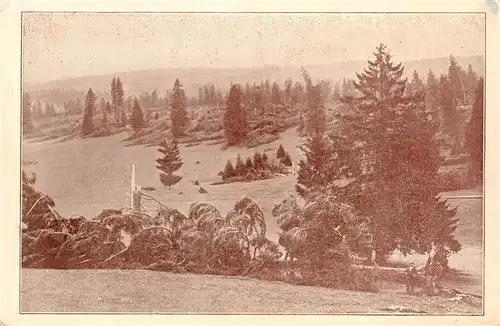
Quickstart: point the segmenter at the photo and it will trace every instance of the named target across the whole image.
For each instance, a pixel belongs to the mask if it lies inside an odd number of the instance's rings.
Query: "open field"
[[[409,296],[405,293],[404,286],[394,287],[379,293],[354,292],[316,287],[291,285],[279,282],[269,282],[237,277],[227,277],[208,275],[176,274],[146,271],[102,270],[49,270],[23,269],[22,276],[21,311],[26,312],[89,312],[184,313],[214,313],[218,314],[239,313],[291,313],[298,314],[337,313],[402,313],[396,308],[405,309],[407,313],[445,314],[481,314],[481,307],[460,301],[454,301],[438,297],[423,297]]]
[[[23,270],[22,289],[23,293],[22,306],[24,310],[53,311],[114,311],[227,312],[231,311],[280,313],[320,312],[329,313],[364,312],[381,312],[392,305],[406,306],[429,313],[436,312],[464,313],[479,312],[480,308],[447,301],[441,298],[412,297],[405,294],[403,285],[384,286],[379,294],[350,292],[297,286],[237,278],[196,275],[179,275],[146,271],[63,271]],[[218,172],[222,170],[227,160],[234,160],[239,153],[244,158],[258,150],[274,157],[279,144],[283,144],[295,162],[302,155],[297,147],[301,141],[294,130],[288,130],[274,143],[259,146],[255,149],[233,148],[222,150],[220,144],[212,145],[208,142],[195,146],[180,145],[184,166],[177,172],[184,178],[170,190],[161,185],[155,165],[155,159],[158,155],[156,148],[139,146],[124,147],[120,140],[126,137],[124,133],[108,137],[69,141],[62,143],[43,142],[25,143],[23,147],[23,160],[39,162],[26,168],[37,173],[37,187],[55,200],[57,209],[63,216],[80,215],[93,217],[103,209],[127,206],[130,181],[131,165],[135,164],[137,181],[140,185],[156,187],[151,194],[165,203],[186,213],[191,203],[202,201],[213,203],[224,215],[244,194],[254,199],[263,210],[268,228],[267,237],[277,242],[279,230],[271,214],[272,207],[294,191],[295,175],[248,183],[236,183],[214,186],[209,183],[219,180]],[[452,206],[458,206],[459,225],[456,236],[463,245],[463,250],[450,258],[450,266],[456,271],[444,282],[462,291],[478,294],[482,294],[482,201],[474,198],[449,199]],[[405,257],[394,254],[393,261],[424,263],[427,256],[414,255]],[[442,194],[446,196],[480,195],[479,191],[473,189]],[[209,193],[199,195],[197,186],[192,184],[196,179]],[[156,204],[147,202],[148,209],[154,212]]]

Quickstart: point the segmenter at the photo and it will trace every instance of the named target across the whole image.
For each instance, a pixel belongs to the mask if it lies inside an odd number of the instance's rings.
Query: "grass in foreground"
[[[364,293],[305,286],[298,286],[277,282],[267,282],[244,278],[206,275],[176,274],[146,271],[99,270],[48,270],[22,269],[21,312],[122,312],[167,313],[209,313],[232,314],[243,313],[334,314],[397,313],[403,311],[408,313],[462,315],[481,314],[481,308],[459,300],[453,301],[438,297],[419,297],[406,295],[403,285],[386,287],[384,291],[379,293]]]

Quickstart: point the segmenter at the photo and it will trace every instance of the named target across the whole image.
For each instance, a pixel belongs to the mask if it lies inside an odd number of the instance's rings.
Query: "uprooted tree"
[[[162,153],[164,157],[157,158],[156,161],[159,164],[155,167],[164,173],[160,173],[160,181],[171,190],[171,186],[179,182],[183,177],[173,174],[176,171],[180,169],[183,164],[182,160],[180,156],[180,152],[177,141],[173,139],[169,144],[167,141],[163,140],[160,144],[158,151]]]

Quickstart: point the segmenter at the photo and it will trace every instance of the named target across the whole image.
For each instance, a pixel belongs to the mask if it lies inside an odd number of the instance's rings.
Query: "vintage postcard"
[[[247,2],[176,6],[156,3],[63,4],[4,1],[2,5],[2,156],[6,213],[2,239],[3,272],[0,319],[6,325],[117,323],[211,323],[286,324],[379,323],[420,323],[425,317],[436,323],[498,324],[497,222],[494,213],[494,136],[490,124],[498,120],[495,99],[498,88],[498,4],[492,1],[451,4],[443,1],[432,4],[383,2],[328,5],[320,3],[251,5]]]

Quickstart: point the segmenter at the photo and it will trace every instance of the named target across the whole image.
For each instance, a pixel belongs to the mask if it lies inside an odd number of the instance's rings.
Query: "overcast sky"
[[[156,68],[183,67],[245,67],[249,66],[319,64],[368,59],[378,43],[383,42],[387,45],[397,60],[403,61],[415,59],[441,57],[451,54],[457,56],[484,55],[484,16],[479,14],[150,14],[102,14],[24,13],[23,18],[23,57],[25,81],[29,83],[71,77]]]

